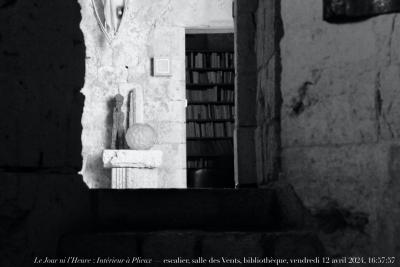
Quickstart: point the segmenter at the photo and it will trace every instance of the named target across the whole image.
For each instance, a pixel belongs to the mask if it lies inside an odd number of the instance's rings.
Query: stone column
[[[258,5],[258,0],[236,0],[234,9],[235,25],[235,57],[236,67],[235,90],[236,103],[235,107],[236,121],[236,127],[234,132],[235,166],[235,180],[236,186],[242,187],[253,186],[257,185],[255,138],[255,131],[257,127],[256,114],[256,110],[257,104],[256,100],[257,84],[257,60],[255,50],[255,43],[256,27],[254,20]]]

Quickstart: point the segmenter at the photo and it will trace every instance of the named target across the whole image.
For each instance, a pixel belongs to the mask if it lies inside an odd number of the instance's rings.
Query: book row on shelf
[[[186,68],[234,68],[234,54],[231,52],[186,52]]]
[[[188,160],[187,163],[187,168],[190,169],[195,169],[214,168],[215,166],[215,160],[206,159],[202,158],[198,158],[200,159],[192,160]]]
[[[234,124],[233,122],[207,122],[203,123],[193,122],[188,122],[187,125],[187,137],[190,138],[196,138],[207,137],[211,138],[220,137],[231,137],[233,136]]]
[[[187,120],[233,120],[235,115],[235,110],[234,106],[230,105],[188,105],[187,108]]]
[[[187,143],[187,153],[188,157],[201,156],[207,157],[208,156],[220,156],[233,155],[233,139],[222,139],[220,140],[200,140],[196,141],[188,140]]]
[[[220,87],[215,86],[213,87],[212,87],[200,90],[187,90],[186,93],[188,99],[193,102],[199,102],[203,101],[216,102],[220,101],[225,102],[234,102],[234,90],[224,89]]]
[[[186,73],[186,81],[187,83],[196,84],[200,84],[221,83],[234,83],[234,79],[235,75],[233,71],[213,71],[205,72],[195,71],[191,71],[187,70]]]

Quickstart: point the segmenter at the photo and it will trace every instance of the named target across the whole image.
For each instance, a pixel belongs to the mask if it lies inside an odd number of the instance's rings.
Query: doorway
[[[186,35],[186,96],[188,103],[186,111],[187,151],[187,182],[188,188],[234,188],[235,184],[234,177],[234,148],[233,136],[235,125],[235,81],[234,46],[234,33],[192,33]]]

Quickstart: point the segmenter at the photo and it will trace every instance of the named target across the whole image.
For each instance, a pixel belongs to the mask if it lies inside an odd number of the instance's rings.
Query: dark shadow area
[[[55,255],[59,235],[85,227],[85,222],[88,215],[88,199],[87,188],[78,174],[82,164],[81,149],[81,118],[83,110],[84,98],[80,91],[84,85],[85,69],[85,48],[83,35],[80,29],[81,14],[78,2],[74,0],[8,0],[0,1],[0,142],[2,146],[0,150],[0,267],[31,266],[33,255]]]
[[[396,0],[331,0],[324,0],[323,5],[323,14],[324,20],[334,23],[353,23],[362,21],[374,16],[391,13],[398,12],[400,11],[400,2]]]
[[[113,113],[115,105],[115,99],[113,98],[111,98],[107,100],[107,107],[108,113],[106,119],[105,127],[107,128],[105,140],[106,140],[106,148],[111,148],[112,131],[113,123]]]
[[[235,188],[234,171],[233,129],[235,124],[235,100],[234,81],[235,75],[234,52],[234,33],[214,33],[212,34],[186,34],[186,93],[188,104],[186,112],[187,148],[187,182],[188,188]]]
[[[273,257],[285,259],[310,257],[310,259],[327,255],[316,234],[303,230],[310,218],[291,187],[284,184],[276,184],[266,189],[223,190],[213,189],[166,190],[91,190],[92,211],[93,219],[91,231],[65,235],[60,239],[58,251],[59,258],[74,257],[69,263],[77,264],[89,259],[98,263],[113,258],[121,260],[129,256],[130,260],[149,259],[161,264],[164,259],[178,258],[196,260],[199,256],[205,259],[227,257],[243,260],[243,257]],[[118,266],[129,266],[128,262],[120,262]],[[102,262],[114,266],[118,265],[111,262]],[[210,262],[202,262],[205,266],[210,266]],[[249,259],[244,264],[254,263]],[[285,264],[289,266],[300,266],[295,264]],[[321,266],[316,262],[312,266]]]
[[[0,86],[2,95],[0,105],[0,142],[3,146],[0,152],[0,168],[13,168],[13,172],[19,170],[15,168],[32,168],[37,171],[45,169],[52,169],[54,173],[61,169],[69,168],[70,173],[77,173],[81,168],[82,163],[81,150],[81,118],[83,110],[84,98],[80,91],[84,85],[85,65],[85,47],[82,33],[79,27],[80,19],[80,11],[78,3],[72,0],[38,1],[21,0],[0,9],[0,32],[2,36],[0,46]]]

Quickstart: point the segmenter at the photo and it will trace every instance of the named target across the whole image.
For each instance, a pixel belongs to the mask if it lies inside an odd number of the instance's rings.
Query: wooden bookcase
[[[186,96],[188,101],[187,114],[187,157],[188,183],[190,187],[189,178],[198,170],[212,170],[212,172],[219,174],[209,179],[222,179],[215,182],[223,187],[233,187],[233,133],[235,120],[234,107],[234,77],[235,73],[234,64],[234,55],[233,50],[209,49],[186,49]]]

